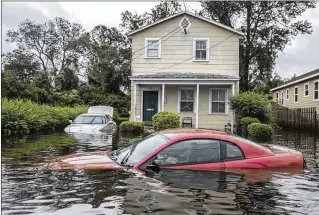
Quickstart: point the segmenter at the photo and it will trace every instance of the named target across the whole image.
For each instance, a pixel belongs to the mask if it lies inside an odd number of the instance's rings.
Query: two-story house
[[[234,125],[234,115],[229,108],[228,101],[229,96],[239,91],[239,43],[244,37],[243,33],[237,31],[227,26],[189,12],[182,12],[158,21],[129,33],[132,44],[132,54],[131,99],[131,121],[151,121],[154,114],[160,111],[166,111],[179,113],[181,117],[193,117],[193,127],[198,128],[224,129],[226,124]]]
[[[281,85],[270,90],[273,94],[274,101],[283,106],[290,108],[301,108],[316,107],[316,110],[319,111],[319,69],[309,72],[294,78]]]

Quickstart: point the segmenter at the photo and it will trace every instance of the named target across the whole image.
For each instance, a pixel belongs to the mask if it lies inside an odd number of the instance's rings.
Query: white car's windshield
[[[121,163],[122,164],[129,166],[133,166],[134,165],[140,161],[152,152],[157,149],[164,144],[169,140],[168,138],[160,134],[156,133],[147,137],[140,142],[121,150],[117,155],[117,161]]]
[[[106,120],[105,117],[97,115],[81,115],[77,117],[73,122],[75,124],[105,124]]]

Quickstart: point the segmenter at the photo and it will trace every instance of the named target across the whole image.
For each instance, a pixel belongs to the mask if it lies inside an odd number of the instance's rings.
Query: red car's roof
[[[166,136],[171,139],[177,137],[181,137],[193,135],[197,134],[206,135],[216,134],[223,135],[227,135],[227,133],[222,131],[210,129],[201,129],[183,128],[179,128],[175,129],[169,129],[158,132],[160,133],[165,136]]]
[[[210,129],[199,129],[183,128],[179,128],[177,129],[171,129],[160,131],[159,133],[169,138],[171,141],[176,142],[174,141],[179,141],[190,138],[190,139],[195,138],[215,138],[221,140],[228,141],[235,144],[239,147],[241,148],[244,153],[246,158],[261,157],[275,155],[274,154],[271,150],[251,141],[234,135],[228,134],[226,132]]]

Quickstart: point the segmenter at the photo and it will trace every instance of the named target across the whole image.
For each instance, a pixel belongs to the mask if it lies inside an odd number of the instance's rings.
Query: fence
[[[274,102],[272,104],[274,112],[275,122],[280,126],[285,128],[289,128],[301,130],[306,130],[319,131],[319,122],[316,109],[315,107],[305,108],[297,108],[291,109],[280,105]]]
[[[289,128],[301,130],[306,130],[319,131],[319,122],[317,112],[315,107],[305,108],[295,108],[293,109],[282,106],[274,102],[273,101],[272,106],[274,111],[275,121],[278,125],[285,128]]]

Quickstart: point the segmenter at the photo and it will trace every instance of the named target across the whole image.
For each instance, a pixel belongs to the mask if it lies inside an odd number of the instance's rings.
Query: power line
[[[183,63],[193,58],[194,56],[193,54],[192,57],[186,59],[178,63],[176,63],[167,67],[161,68],[156,70],[150,71],[153,72],[161,70],[166,69],[167,69],[172,67]],[[236,34],[234,32],[232,35],[221,41],[213,46],[212,46],[209,48],[205,50],[207,51],[215,47],[224,42]]]

